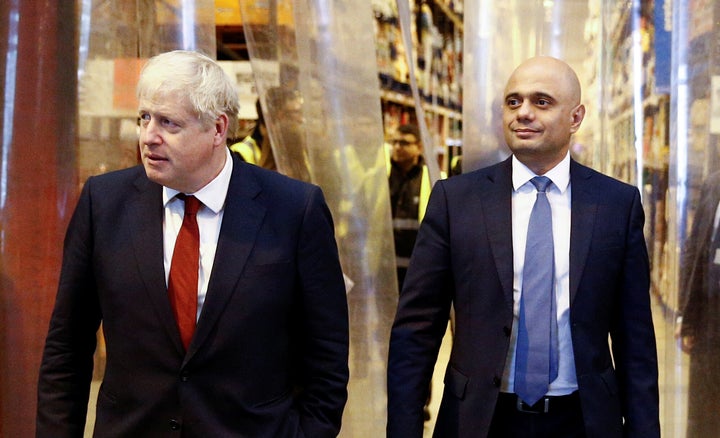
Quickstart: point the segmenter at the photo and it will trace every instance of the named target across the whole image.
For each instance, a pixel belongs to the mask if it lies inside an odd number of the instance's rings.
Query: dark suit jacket
[[[391,335],[388,371],[388,437],[422,437],[423,403],[453,302],[455,311],[455,327],[452,351],[445,377],[445,388],[434,435],[441,437],[479,437],[487,435],[499,392],[513,321],[513,259],[511,197],[512,192],[511,163],[510,159],[494,166],[438,182],[434,188],[412,257]],[[577,377],[586,431],[589,437],[659,436],[657,369],[657,355],[650,307],[648,258],[643,235],[644,216],[638,190],[571,161],[570,319]],[[612,336],[612,358],[607,335]]]
[[[37,428],[38,437],[83,436],[97,327],[102,320],[107,349],[107,366],[97,402],[95,436],[141,437],[177,436],[180,427],[183,436],[216,437],[332,437],[338,433],[347,396],[348,317],[344,284],[330,214],[319,188],[249,165],[235,158],[214,264],[204,305],[188,353],[184,352],[168,299],[163,266],[163,212],[161,186],[149,181],[140,166],[88,179],[67,232],[60,283],[40,371]]]

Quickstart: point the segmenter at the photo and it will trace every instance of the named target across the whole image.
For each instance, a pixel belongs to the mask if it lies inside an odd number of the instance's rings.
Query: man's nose
[[[532,106],[530,102],[525,101],[518,107],[517,112],[517,117],[520,119],[529,119],[534,117],[534,112]]]
[[[143,143],[150,144],[158,143],[161,139],[159,131],[159,126],[155,121],[151,119],[144,127],[141,131],[141,138]]]

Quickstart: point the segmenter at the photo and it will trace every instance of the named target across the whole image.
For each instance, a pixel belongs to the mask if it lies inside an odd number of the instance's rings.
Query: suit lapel
[[[571,160],[570,172],[571,184],[571,221],[569,262],[570,266],[569,276],[570,300],[571,306],[577,292],[580,279],[582,276],[589,250],[597,211],[597,202],[596,195],[592,189],[592,173],[585,167]]]
[[[267,209],[254,199],[261,191],[261,187],[254,177],[250,165],[242,165],[238,160],[234,159],[232,174],[225,203],[225,208],[215,258],[206,296],[194,338],[191,342],[186,360],[187,361],[208,336],[235,290],[236,285],[253,248]]]
[[[501,284],[504,292],[506,302],[511,310],[513,306],[513,259],[512,236],[512,167],[510,158],[497,166],[494,173],[482,176],[485,180],[481,181],[479,194],[488,201],[483,205],[490,206],[501,206],[498,208],[483,208],[487,229],[488,237]]]
[[[170,303],[168,299],[164,273],[163,227],[162,186],[153,183],[143,176],[136,180],[135,185],[138,191],[138,195],[128,206],[132,241],[139,272],[146,289],[148,297],[168,335],[172,340],[179,352],[183,353],[183,348]]]

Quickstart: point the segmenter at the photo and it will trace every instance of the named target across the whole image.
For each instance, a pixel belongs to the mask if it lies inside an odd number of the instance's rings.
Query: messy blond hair
[[[237,90],[234,83],[215,61],[203,54],[193,51],[177,50],[160,54],[151,58],[142,69],[138,83],[136,93],[138,100],[155,98],[164,94],[174,94],[184,96],[196,113],[200,121],[207,126],[212,125],[219,115],[225,114],[229,120],[228,132],[231,137],[237,130],[238,124],[239,103]]]

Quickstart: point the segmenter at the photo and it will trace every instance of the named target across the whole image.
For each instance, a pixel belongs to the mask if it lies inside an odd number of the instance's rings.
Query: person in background
[[[107,350],[106,370],[97,400],[95,435],[110,437],[151,436],[216,437],[335,437],[339,432],[348,388],[348,309],[331,216],[319,188],[243,162],[228,149],[225,139],[238,114],[238,97],[232,82],[213,60],[197,52],[173,51],[151,58],[143,68],[137,88],[140,124],[139,146],[142,165],[87,179],[66,235],[60,281],[40,369],[36,427],[38,437],[74,437],[83,436],[98,328],[102,321]]]
[[[402,289],[404,278],[417,235],[420,223],[424,215],[431,188],[427,165],[425,164],[423,154],[423,145],[418,127],[413,124],[403,124],[398,127],[390,142],[390,151],[388,163],[388,176],[390,193],[398,286],[398,290]]]
[[[255,104],[257,116],[256,122],[251,133],[240,140],[241,141],[234,142],[229,146],[230,150],[240,155],[241,159],[248,163],[258,165],[260,161],[261,149],[262,143],[267,134],[267,130],[262,116],[259,98]]]
[[[427,166],[424,161],[423,148],[420,131],[417,125],[411,124],[403,124],[398,127],[391,140],[388,167],[388,175],[390,191],[396,266],[396,272],[398,283],[398,291],[401,291],[412,251],[415,243],[419,226],[425,212],[431,189],[431,184]],[[431,415],[429,407],[432,395],[432,386],[430,383],[429,390],[423,410],[424,420],[429,420]]]
[[[714,436],[720,431],[720,418],[718,414],[720,407],[720,366],[717,361],[720,356],[720,230],[720,172],[716,172],[708,177],[702,187],[697,210],[683,256],[682,277],[683,292],[686,297],[682,312],[682,317],[679,332],[682,350],[690,355],[688,390],[688,401],[687,438],[696,438]]]
[[[269,137],[259,98],[255,104],[257,116],[256,124],[251,134],[247,136],[240,141],[235,143],[230,146],[230,150],[239,154],[244,161],[271,170],[277,170]]]
[[[388,437],[423,437],[423,405],[452,305],[455,312],[454,337],[434,435],[438,437],[660,437],[657,353],[650,304],[649,262],[643,234],[644,214],[637,188],[610,178],[572,160],[569,151],[572,136],[579,128],[585,115],[579,80],[570,66],[554,57],[534,57],[522,63],[511,75],[504,91],[503,120],[505,139],[513,155],[503,162],[435,183],[408,268],[391,334],[388,367]]]

